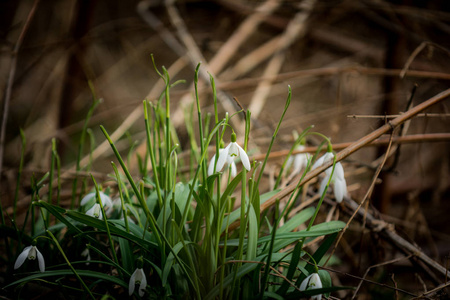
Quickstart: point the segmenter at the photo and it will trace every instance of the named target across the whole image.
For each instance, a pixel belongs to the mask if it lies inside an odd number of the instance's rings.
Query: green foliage
[[[212,145],[229,144],[228,135],[234,131],[228,123],[232,117],[219,118],[214,80],[211,76],[215,106],[215,123],[209,126],[209,117],[202,117],[197,86],[199,65],[196,70],[195,92],[199,124],[197,137],[191,120],[188,125],[190,161],[179,160],[180,146],[170,118],[170,89],[173,85],[165,68],[157,72],[165,81],[166,87],[157,102],[144,101],[144,120],[146,131],[146,152],[144,157],[139,156],[137,169],[143,178],[136,180],[105,128],[100,126],[122,170],[112,163],[112,177],[117,185],[104,192],[117,196],[117,204],[106,208],[100,195],[101,189],[92,176],[96,196],[90,206],[99,204],[104,219],[86,215],[88,208],[76,207],[74,199],[84,196],[75,194],[78,176],[74,178],[72,199],[69,210],[51,203],[50,198],[60,191],[50,184],[47,199],[40,199],[38,192],[44,182],[52,182],[55,177],[59,180],[59,172],[54,172],[58,156],[53,141],[52,169],[48,176],[33,185],[33,201],[30,206],[31,213],[38,207],[46,220],[39,222],[33,217],[30,223],[38,229],[30,233],[25,229],[1,227],[1,232],[7,232],[17,254],[34,239],[40,239],[39,246],[49,268],[44,272],[29,274],[17,269],[4,288],[14,293],[28,283],[37,281],[50,286],[56,282],[61,289],[80,294],[88,290],[93,298],[104,295],[106,299],[118,299],[128,292],[130,276],[138,268],[143,268],[147,281],[145,298],[235,299],[256,297],[280,299],[311,295],[311,291],[301,293],[298,288],[303,279],[317,268],[317,264],[332,246],[337,234],[346,225],[339,220],[313,225],[319,208],[308,207],[290,218],[285,211],[296,203],[291,196],[283,212],[261,212],[260,206],[277,193],[279,189],[267,191],[261,184],[262,174],[283,119],[283,114],[275,131],[266,157],[261,165],[255,167],[249,173],[244,169],[233,178],[227,169],[208,175],[208,147]],[[320,292],[327,294],[342,288],[333,286],[328,272],[319,270],[323,286]],[[99,101],[95,101],[83,127],[76,170],[84,170],[79,164],[82,153],[87,123]],[[303,243],[328,235],[315,253],[307,253]],[[246,112],[244,151],[247,147],[250,125],[250,112]],[[285,112],[290,104],[291,94],[290,87]],[[12,269],[14,259],[8,258],[8,266]],[[81,256],[84,249],[93,259]],[[182,167],[188,167],[188,173],[181,173]],[[134,295],[138,297],[141,291],[135,288]],[[220,152],[216,146],[216,158]]]

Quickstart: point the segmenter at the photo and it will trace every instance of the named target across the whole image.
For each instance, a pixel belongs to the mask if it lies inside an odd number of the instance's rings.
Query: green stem
[[[52,231],[46,230],[47,234],[52,238],[55,244],[61,253],[65,260],[67,264],[79,281],[82,285],[85,290],[90,296],[92,299],[96,299],[95,298],[88,287],[77,272],[68,259],[60,245],[58,241],[55,237],[51,232]]]

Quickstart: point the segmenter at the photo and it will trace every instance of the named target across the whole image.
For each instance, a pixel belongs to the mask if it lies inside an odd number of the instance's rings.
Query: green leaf
[[[4,287],[5,289],[18,284],[25,283],[30,281],[48,277],[72,276],[74,276],[73,271],[69,269],[66,270],[46,271],[45,272],[33,274],[15,281]],[[128,283],[124,282],[124,281],[117,277],[112,276],[108,274],[87,270],[77,270],[77,273],[82,277],[91,277],[95,279],[99,279],[113,283],[119,285],[123,287],[128,288]]]
[[[310,207],[303,210],[288,220],[283,226],[278,229],[278,233],[283,233],[292,231],[312,217],[315,211],[315,207]]]
[[[108,229],[110,229],[111,234],[120,237],[124,238],[131,241],[135,243],[144,249],[152,248],[155,249],[159,249],[158,245],[154,242],[148,240],[127,232],[123,229],[116,226],[112,226]],[[71,218],[84,224],[101,230],[106,230],[106,227],[104,221],[100,220],[76,211],[67,211],[67,215]],[[128,225],[130,225],[130,231],[134,227],[132,223]],[[113,224],[114,222],[107,221]]]

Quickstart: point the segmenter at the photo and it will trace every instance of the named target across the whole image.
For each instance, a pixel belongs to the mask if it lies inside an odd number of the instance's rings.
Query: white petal
[[[312,170],[313,170],[322,165],[324,161],[324,156],[323,156],[319,158],[313,165],[311,169]]]
[[[242,163],[243,165],[247,170],[248,171],[250,171],[251,167],[249,159],[247,154],[242,147],[240,147],[237,143],[236,145],[239,151],[239,155]]]
[[[28,259],[31,260],[35,260],[37,256],[37,250],[36,246],[32,246],[28,253]]]
[[[144,295],[147,284],[146,276],[145,275],[143,271],[143,269],[138,269],[141,271],[141,275],[142,277],[140,282],[139,291],[139,295],[142,297]]]
[[[45,270],[45,261],[43,256],[40,251],[36,248],[37,255],[38,261],[40,272],[44,272]]]
[[[289,170],[289,169],[291,166],[294,160],[294,156],[292,154],[288,159],[285,166],[285,170]]]
[[[299,291],[305,291],[309,285],[310,284],[308,284],[311,277],[312,277],[312,273],[311,275],[307,276],[302,282],[299,289],[301,290]]]
[[[313,273],[310,280],[309,285],[315,289],[323,288],[322,287],[322,285],[320,277],[318,273]]]
[[[219,153],[219,156],[216,167],[216,172],[220,172],[223,168],[228,159],[228,155],[230,148],[233,143],[231,143]]]
[[[230,165],[231,167],[231,171],[230,173],[231,177],[236,177],[237,174],[237,170],[236,165],[233,161]]]
[[[322,288],[322,284],[319,276],[318,273],[313,273],[307,277],[301,284],[300,286],[300,290],[303,291],[310,289],[317,289]],[[321,300],[322,296],[321,293],[320,295],[316,295],[311,297],[311,299],[314,299]]]
[[[23,263],[28,256],[29,251],[31,250],[32,246],[28,246],[24,248],[24,249],[21,253],[16,260],[16,261],[14,265],[14,269],[18,269]]]
[[[112,201],[110,197],[102,192],[99,192],[103,207],[105,208],[110,207],[112,207]]]
[[[213,156],[209,163],[208,170],[208,176],[211,176],[214,172],[214,164],[216,155],[213,155]]]
[[[345,179],[341,180],[337,178],[334,184],[334,193],[336,200],[338,203],[342,202],[343,198],[347,195],[347,188]]]
[[[80,203],[81,206],[83,206],[87,204],[94,196],[95,198],[95,193],[90,193],[85,196],[83,198]]]
[[[324,193],[326,187],[329,179],[329,175],[326,175],[324,179],[322,179],[321,185],[318,192],[320,196]]]
[[[231,142],[229,146],[230,146],[228,152],[228,156],[232,157],[233,158],[237,156],[239,156],[239,150],[240,146],[235,142]]]
[[[338,161],[335,165],[335,168],[333,176],[335,179],[344,180],[345,180],[344,171],[341,163],[339,162]]]
[[[136,269],[132,275],[131,275],[129,283],[129,295],[131,296],[133,294],[135,287],[135,279],[138,269]]]
[[[100,205],[97,203],[95,203],[85,214],[95,218],[102,219],[103,219],[103,217]]]

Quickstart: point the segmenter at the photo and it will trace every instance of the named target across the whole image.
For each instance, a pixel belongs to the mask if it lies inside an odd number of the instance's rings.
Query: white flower
[[[333,159],[334,156],[332,152],[327,152],[315,162],[312,167],[311,170],[313,170],[322,165],[326,162]]]
[[[102,204],[105,209],[109,207],[112,207],[112,203],[111,198],[107,195],[100,191],[99,194],[100,194],[100,198],[102,202]],[[90,202],[91,198],[92,200],[93,198],[96,203],[96,192],[92,192],[83,197],[83,198],[80,203],[81,206],[83,206]]]
[[[91,258],[89,248],[87,248],[80,254],[85,257],[86,257],[86,261],[88,261],[84,264],[88,265],[90,264],[90,262]]]
[[[230,172],[231,177],[235,177],[237,174],[237,170],[236,165],[234,161],[234,158],[230,156],[228,156],[226,162],[227,166],[230,166],[231,168],[231,174]],[[211,176],[214,172],[214,166],[216,155],[214,155],[210,161],[209,163],[208,172],[208,176]],[[224,150],[225,149],[219,149],[219,157]],[[216,171],[220,171],[219,170],[216,166]]]
[[[30,260],[35,260],[37,256],[40,271],[43,272],[45,271],[45,263],[43,255],[39,251],[36,246],[27,246],[21,253],[18,257],[14,265],[14,269],[18,269],[24,262],[27,257]]]
[[[129,293],[130,297],[133,294],[135,287],[136,284],[139,284],[139,295],[142,297],[144,295],[146,286],[147,286],[147,282],[146,277],[142,268],[136,268],[136,269],[132,275],[129,282]]]
[[[303,281],[300,286],[300,291],[310,290],[313,289],[318,289],[322,288],[322,284],[318,273],[313,273],[310,275],[304,280]],[[319,295],[315,295],[310,298],[313,300],[320,300],[322,299],[322,295],[320,293]]]
[[[307,153],[300,153],[295,155],[291,155],[286,163],[285,168],[285,170],[289,170],[290,167],[293,166],[292,170],[292,174],[295,175],[299,173],[302,169],[303,168],[307,166],[310,155]],[[300,145],[295,149],[301,151],[305,149],[305,145]]]
[[[344,175],[344,171],[342,166],[340,162],[336,162],[334,171],[329,184],[333,184],[333,189],[336,200],[339,204],[347,194],[347,186],[346,181]],[[332,167],[325,170],[325,176],[321,183],[319,191],[319,195],[323,193],[330,178],[332,170]],[[312,170],[320,166],[334,157],[334,156],[331,152],[327,152],[325,155],[318,159],[314,165],[313,164]]]
[[[97,203],[95,203],[87,212],[86,210],[86,215],[99,219],[103,219],[103,216],[101,208],[99,204]]]
[[[223,168],[226,162],[231,162],[230,159],[234,161],[234,158],[239,156],[244,167],[246,168],[249,172],[251,168],[250,163],[248,156],[242,147],[239,146],[236,142],[236,135],[232,132],[231,139],[231,143],[219,153],[219,156],[216,167],[216,171],[221,171]]]

